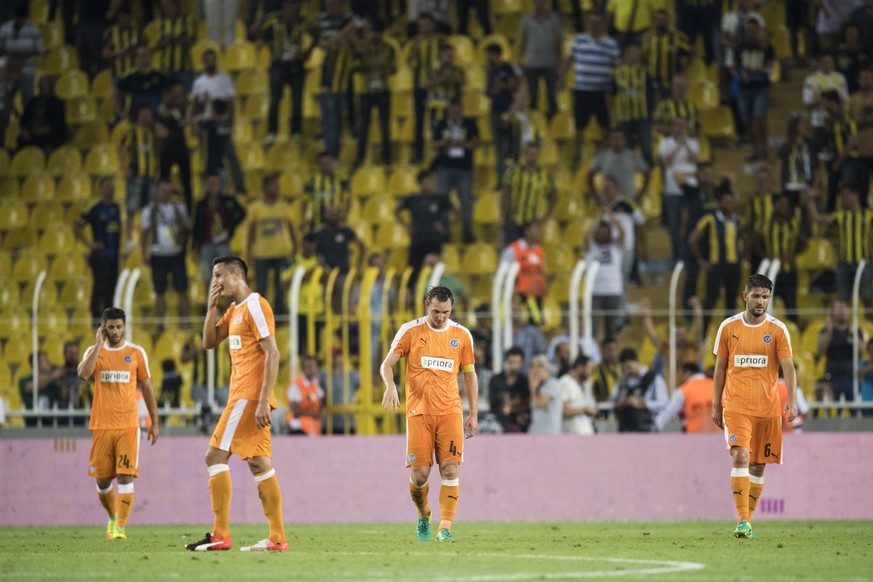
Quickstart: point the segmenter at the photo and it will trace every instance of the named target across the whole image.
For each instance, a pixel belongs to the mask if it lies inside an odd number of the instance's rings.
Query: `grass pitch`
[[[200,539],[208,526],[127,526],[128,541],[103,540],[104,527],[9,527],[0,529],[0,580],[79,580],[83,579],[154,580],[390,580],[452,580],[480,582],[515,580],[603,578],[617,579],[702,580],[870,580],[873,575],[873,522],[761,522],[754,524],[759,540],[734,540],[731,522],[583,523],[458,523],[453,530],[458,544],[416,541],[414,523],[398,524],[288,525],[289,553],[242,553],[238,549],[266,536],[266,526],[233,526],[234,549],[227,552],[186,553],[182,545]]]

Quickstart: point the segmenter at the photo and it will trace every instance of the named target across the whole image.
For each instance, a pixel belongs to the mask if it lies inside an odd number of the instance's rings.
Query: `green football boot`
[[[441,542],[447,542],[456,543],[452,535],[448,529],[444,528],[439,530],[438,535],[437,533],[436,541]]]
[[[751,528],[751,526],[748,520],[742,520],[737,526],[734,532],[734,537],[748,539],[753,538],[753,534]]]
[[[427,517],[418,517],[416,529],[417,537],[419,541],[426,542],[431,540],[431,517],[430,515]]]

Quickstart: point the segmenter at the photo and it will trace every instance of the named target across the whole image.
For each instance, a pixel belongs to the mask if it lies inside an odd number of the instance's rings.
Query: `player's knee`
[[[248,465],[250,470],[253,475],[260,475],[267,472],[272,469],[272,465],[270,457],[254,457],[247,460]]]
[[[423,487],[427,483],[429,476],[431,468],[430,466],[424,466],[420,467],[412,467],[411,472],[411,478],[417,487]]]
[[[731,450],[733,461],[734,466],[747,467],[749,466],[750,456],[749,450],[743,447],[733,447]]]
[[[133,483],[134,478],[130,475],[118,475],[117,478],[117,483],[120,485],[130,484]]]
[[[442,478],[447,479],[457,479],[459,472],[459,464],[454,461],[450,461],[440,465],[440,473]]]
[[[207,451],[204,457],[205,463],[210,466],[227,462],[227,454],[219,449],[214,448],[210,447]]]

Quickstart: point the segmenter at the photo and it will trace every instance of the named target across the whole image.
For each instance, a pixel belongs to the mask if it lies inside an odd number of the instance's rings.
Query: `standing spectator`
[[[492,31],[489,14],[489,0],[456,0],[456,13],[458,21],[458,34],[468,36],[469,13],[471,8],[475,9],[483,36],[490,35]]]
[[[20,90],[23,103],[28,103],[34,95],[35,57],[43,53],[44,47],[39,27],[28,19],[28,2],[19,2],[15,9],[13,19],[0,25],[0,56],[5,57],[6,62],[3,71],[2,82],[3,92],[0,96],[3,101],[2,111],[11,112],[15,93]],[[0,119],[0,130],[5,130],[8,120]]]
[[[697,182],[697,160],[700,153],[700,146],[697,139],[689,135],[689,124],[684,117],[676,117],[672,123],[672,134],[661,140],[658,151],[658,158],[663,170],[662,221],[670,232],[671,242],[671,255],[674,262],[683,258],[685,254],[685,242],[682,237],[681,224],[682,205],[685,185],[694,187]]]
[[[590,265],[596,261],[599,265],[592,287],[591,305],[595,318],[593,335],[597,336],[602,322],[603,332],[599,339],[617,336],[624,316],[623,307],[626,290],[622,275],[624,232],[622,226],[609,209],[604,209],[599,223],[592,227],[586,237],[586,259]],[[617,236],[613,236],[613,228],[618,231]]]
[[[587,176],[589,191],[593,196],[596,191],[595,177],[598,173],[604,175],[604,181],[608,175],[616,184],[618,192],[621,197],[629,201],[639,201],[647,191],[650,177],[650,168],[645,159],[626,145],[626,133],[617,128],[610,131],[609,138],[609,148],[597,153],[592,163]],[[636,191],[636,173],[641,173],[643,177],[643,184],[639,192]],[[651,157],[651,150],[647,153]]]
[[[557,191],[550,173],[539,165],[540,142],[530,142],[525,146],[524,163],[510,168],[503,177],[501,192],[502,226],[505,244],[510,244],[522,235],[521,227],[525,224],[549,218],[557,204]]]
[[[746,241],[748,245],[751,268],[756,269],[764,257],[763,250],[764,231],[765,227],[771,220],[773,209],[773,201],[780,192],[774,192],[771,187],[770,173],[767,167],[763,165],[756,169],[754,176],[754,191],[744,200],[745,210],[743,217],[745,228]],[[702,215],[690,225],[692,229]]]
[[[678,118],[684,119],[690,133],[695,133],[699,126],[699,111],[696,105],[688,99],[688,80],[683,76],[677,75],[672,78],[670,97],[660,98],[653,114],[653,119],[656,131],[663,135],[668,135],[672,129],[674,121]]]
[[[810,199],[807,204],[809,216],[812,221],[824,224],[836,224],[839,241],[838,250],[837,279],[837,294],[839,299],[846,302],[850,301],[856,272],[861,261],[871,262],[871,240],[873,240],[873,210],[862,206],[857,186],[847,183],[842,186],[842,209],[831,213],[823,214],[819,212],[814,201]],[[868,264],[862,274],[859,292],[862,301],[867,309],[873,308],[873,266]],[[810,194],[815,195],[818,191],[811,191]]]
[[[86,213],[82,215],[75,228],[77,238],[90,248],[89,263],[93,276],[93,282],[90,308],[93,319],[99,319],[105,309],[113,305],[114,293],[118,277],[122,225],[121,220],[121,211],[115,200],[115,184],[113,176],[102,176],[98,182],[100,200]],[[86,225],[91,227],[91,241],[84,236],[84,229]],[[133,228],[132,223],[128,223],[128,228]]]
[[[408,5],[408,36],[412,37],[422,16],[426,15],[430,18],[434,25],[434,29],[439,33],[443,35],[448,35],[452,33],[448,15],[449,7],[449,0],[409,0]]]
[[[665,379],[640,363],[637,353],[633,348],[625,348],[619,355],[622,374],[615,387],[612,397],[619,432],[652,432],[654,428],[654,418],[668,403],[668,394]]]
[[[647,67],[653,86],[656,101],[666,96],[674,78],[682,72],[689,63],[691,58],[691,50],[686,35],[670,27],[670,13],[665,9],[657,9],[654,14],[654,27],[642,37],[643,60]]]
[[[188,113],[189,117],[196,114],[200,121],[201,143],[206,143],[206,166],[205,171],[207,175],[221,173],[225,158],[229,163],[235,189],[237,194],[246,192],[243,176],[232,138],[232,131],[234,115],[235,89],[230,76],[217,70],[217,54],[212,48],[203,52],[203,72],[196,78],[192,88],[191,106]]]
[[[510,154],[508,125],[506,119],[511,107],[514,93],[518,90],[520,78],[515,68],[502,58],[502,50],[499,44],[493,43],[486,48],[487,62],[487,84],[486,91],[491,101],[490,118],[490,123],[497,161],[497,177],[498,181],[502,178],[507,160]]]
[[[503,251],[501,258],[503,262],[508,263],[519,262],[519,267],[514,290],[520,299],[529,309],[539,312],[542,308],[542,303],[547,293],[545,252],[541,244],[541,223],[536,220],[521,226],[521,237],[506,247]]]
[[[846,110],[857,125],[857,157],[853,159],[845,170],[847,178],[863,187],[864,184],[869,184],[869,173],[873,165],[873,69],[868,67],[860,70],[858,74],[858,90],[850,96]]]
[[[855,7],[858,2],[849,2],[842,0],[817,0],[814,6],[818,7],[815,28],[815,47],[818,52],[834,50],[839,42],[843,28],[850,20]]]
[[[869,338],[866,344],[866,359],[862,360],[859,365],[860,366],[857,372],[860,382],[861,380],[860,393],[862,402],[873,403],[873,338]],[[862,410],[862,416],[873,416],[873,408],[867,408]]]
[[[111,68],[115,79],[119,79],[136,66],[136,56],[138,48],[143,40],[138,26],[134,21],[130,3],[124,2],[119,9],[117,15],[117,22],[107,28],[103,35],[103,46],[101,55],[103,59]]]
[[[236,22],[239,11],[240,0],[203,0],[200,4],[202,8],[201,20],[205,21],[208,40],[218,44],[225,49],[236,41]]]
[[[587,32],[576,35],[570,48],[571,54],[564,58],[558,82],[562,85],[571,62],[574,70],[574,114],[576,133],[575,139],[576,149],[575,159],[580,161],[585,129],[591,116],[594,115],[604,134],[610,125],[610,114],[607,100],[612,81],[612,70],[621,56],[617,41],[607,35],[604,15],[600,12],[590,11],[587,16]]]
[[[60,396],[61,387],[58,381],[60,375],[58,369],[52,365],[45,351],[40,350],[37,354],[37,365],[39,370],[37,387],[34,389],[33,354],[28,359],[31,369],[30,375],[23,377],[19,380],[19,394],[22,405],[25,410],[38,410],[47,411],[52,410],[57,403]],[[38,418],[34,417],[25,417],[25,426],[31,427],[52,422],[50,417]]]
[[[625,142],[634,147],[639,146],[644,158],[648,164],[652,163],[651,113],[649,106],[650,100],[650,79],[647,69],[640,61],[642,53],[638,44],[628,44],[624,50],[624,61],[614,69],[615,111],[616,129],[622,131],[625,137]]]
[[[92,78],[105,66],[102,56],[103,35],[108,23],[115,21],[119,10],[123,4],[123,0],[91,0],[86,2],[69,2],[75,6],[67,5],[63,7],[61,16],[64,21],[67,34],[75,33],[74,40],[80,63],[80,68]],[[74,21],[77,7],[78,11],[78,22]]]
[[[420,194],[407,196],[400,200],[395,210],[396,221],[408,227],[410,232],[409,265],[414,271],[409,280],[410,285],[414,288],[418,279],[418,275],[426,255],[433,253],[442,253],[442,246],[448,239],[450,225],[449,214],[453,209],[449,196],[436,191],[433,173],[428,170],[423,170],[418,173],[417,178],[420,190]],[[403,210],[408,211],[408,219],[403,216]]]
[[[356,31],[351,14],[344,11],[342,0],[325,0],[325,10],[319,14],[317,22],[320,31],[319,43],[325,54],[322,64],[321,81],[321,91],[317,96],[321,110],[322,131],[326,149],[333,157],[338,157],[339,153],[344,111],[347,106],[346,99],[354,56],[352,45],[352,38]]]
[[[42,76],[39,81],[39,94],[26,102],[23,113],[19,122],[19,147],[33,145],[42,149],[48,156],[53,150],[67,142],[68,136],[68,129],[65,117],[65,110],[64,103],[54,94],[54,80],[48,76]]]
[[[316,161],[316,169],[304,186],[306,197],[304,201],[301,216],[304,220],[303,229],[307,231],[314,231],[319,229],[323,226],[325,209],[329,206],[336,208],[343,217],[347,216],[351,202],[348,180],[344,174],[335,168],[335,159],[328,151],[323,151],[318,154]]]
[[[652,25],[653,14],[657,5],[661,4],[659,0],[635,0],[631,2],[606,2],[610,22],[616,33],[621,46],[625,47],[630,44],[640,44],[644,35]]]
[[[718,29],[722,12],[722,0],[676,0],[676,7],[678,28],[687,38],[691,47],[695,44],[698,36],[702,38],[705,51],[705,61],[707,65],[715,62],[718,51]]]
[[[179,0],[160,0],[162,17],[153,21],[157,23],[156,28],[158,32],[157,43],[154,47],[155,51],[159,52],[160,67],[173,80],[181,83],[185,92],[190,91],[193,77],[193,65],[191,61],[191,48],[197,40],[197,24],[193,16],[181,14]]]
[[[683,241],[687,242],[688,238],[701,218],[717,209],[719,193],[724,190],[732,191],[729,181],[725,179],[718,183],[713,163],[707,162],[698,166],[698,185],[694,187],[688,186],[683,188],[687,215],[687,219],[682,233]],[[691,297],[696,296],[699,276],[699,267],[689,246],[685,243],[685,281],[683,293],[683,300],[686,305]],[[749,220],[744,235],[749,244],[752,265],[757,266],[762,258],[760,240],[752,225],[757,224],[756,220]],[[759,202],[759,198],[753,198],[746,201],[747,209],[751,209]],[[769,205],[770,195],[768,191],[766,200]],[[767,206],[768,218],[770,207]]]
[[[180,404],[181,390],[184,380],[178,372],[175,360],[168,358],[161,361],[162,379],[158,399],[158,403],[178,408]]]
[[[797,115],[789,119],[785,142],[779,151],[779,173],[781,181],[782,191],[789,196],[792,206],[798,206],[801,194],[810,189],[818,188],[821,182],[821,175],[816,146],[809,137],[809,127],[806,120],[803,116]]]
[[[168,79],[164,73],[153,69],[152,63],[153,59],[151,50],[146,46],[138,46],[136,50],[136,68],[129,70],[117,80],[114,94],[116,115],[121,118],[126,116],[126,112],[135,112],[143,105],[150,107],[153,112],[158,110],[161,103],[164,91],[168,85]]]
[[[285,85],[290,86],[292,107],[290,122],[290,137],[294,140],[299,139],[302,134],[303,106],[303,93],[306,75],[305,64],[317,45],[317,31],[309,30],[307,23],[302,17],[302,0],[283,0],[279,12],[270,15],[259,27],[259,33],[270,48],[271,62],[269,71],[270,85],[270,103],[268,117],[268,133],[265,140],[265,146],[272,145],[278,132],[279,107]]]
[[[735,49],[745,41],[746,19],[755,18],[764,23],[763,17],[753,10],[754,6],[753,0],[738,0],[735,10],[728,11],[723,17],[721,24],[721,41],[724,51],[720,71],[720,85],[723,92],[727,93],[731,83],[730,79],[735,66]],[[737,98],[734,91],[730,91],[730,103],[737,135],[741,141],[745,141],[746,129],[742,119]]]
[[[828,52],[823,52],[818,55],[818,68],[804,79],[802,95],[803,103],[809,113],[813,131],[813,136],[817,144],[821,144],[821,134],[825,118],[825,113],[822,101],[822,94],[830,89],[838,92],[843,100],[848,99],[848,85],[845,76],[835,69],[835,60],[833,54]]]
[[[860,352],[863,340],[860,328],[854,334],[850,323],[850,310],[847,302],[838,299],[834,304],[832,310],[819,334],[817,341],[817,355],[825,358],[825,377],[831,387],[831,397],[834,401],[854,402],[853,378],[852,376],[854,352]]]
[[[835,53],[836,69],[846,77],[848,93],[852,94],[859,90],[859,75],[862,69],[869,67],[873,58],[869,52],[865,50],[858,25],[854,23],[848,23],[843,30],[843,40],[837,48]]]
[[[822,101],[825,111],[824,130],[823,135],[824,141],[818,154],[818,158],[827,174],[827,210],[832,213],[836,208],[836,201],[841,181],[856,184],[861,192],[867,193],[869,186],[869,173],[863,170],[857,171],[863,166],[857,163],[857,125],[842,105],[842,99],[837,91],[830,90],[822,94]],[[864,195],[862,202],[866,201]]]
[[[354,405],[357,401],[357,395],[361,385],[361,381],[358,371],[353,368],[346,369],[341,350],[335,349],[332,354],[330,371],[324,370],[320,371],[318,375],[319,385],[330,394],[328,402],[331,406],[347,406]],[[355,414],[332,414],[330,419],[332,434],[356,434]]]
[[[186,205],[189,212],[193,210],[193,197],[190,155],[185,135],[185,128],[187,124],[186,111],[187,105],[182,83],[174,80],[170,82],[157,113],[157,132],[160,139],[159,149],[160,153],[159,163],[161,180],[170,181],[172,166],[178,166]]]
[[[168,286],[168,278],[172,276],[174,290],[177,294],[178,314],[182,321],[183,328],[189,329],[190,323],[187,319],[190,313],[188,294],[188,279],[186,269],[186,246],[190,229],[189,216],[184,204],[178,201],[173,201],[173,186],[167,182],[161,182],[157,190],[156,202],[144,208],[141,221],[141,251],[144,264],[151,268],[153,288],[155,292],[155,314],[159,321],[155,330],[158,335],[163,331],[165,325],[166,305],[166,293]]]
[[[530,367],[529,380],[531,411],[531,420],[528,430],[528,434],[545,434],[556,435],[561,433],[563,410],[563,403],[561,385],[557,379],[552,376],[548,359],[544,354],[535,357]]]
[[[511,318],[512,334],[512,346],[520,348],[524,357],[522,367],[522,372],[527,373],[528,366],[535,356],[540,354],[547,353],[547,344],[545,336],[538,326],[532,322],[530,317],[525,318],[525,311],[523,307],[520,303],[514,302],[512,306]]]
[[[425,85],[427,92],[427,106],[432,119],[439,118],[444,118],[451,103],[456,101],[460,102],[464,85],[466,81],[466,74],[463,68],[454,63],[455,48],[450,44],[446,42],[439,46],[439,60],[436,68],[429,72]]]
[[[362,86],[359,98],[360,127],[356,165],[363,165],[368,143],[372,110],[377,108],[379,115],[382,153],[380,162],[386,166],[391,164],[390,111],[391,104],[390,78],[396,71],[396,56],[393,47],[383,39],[385,24],[380,20],[368,20],[364,22],[363,35],[355,45],[358,71],[361,75]]]
[[[280,280],[281,273],[293,255],[296,245],[296,235],[293,223],[294,214],[290,204],[279,198],[279,183],[277,174],[271,174],[264,177],[262,184],[262,199],[249,205],[248,214],[248,223],[246,262],[255,266],[256,289],[262,295],[268,298],[268,281],[272,279],[274,298],[271,302],[277,314],[286,314],[285,298]]]
[[[598,414],[598,410],[592,389],[591,381],[594,369],[592,361],[588,356],[580,353],[572,363],[569,369],[559,380],[563,409],[562,434],[591,435],[595,433],[593,421]]]
[[[292,382],[286,390],[286,398],[289,408],[286,420],[289,434],[296,435],[320,436],[322,432],[322,420],[325,397],[325,393],[318,379],[319,372],[317,359],[314,355],[308,354],[303,357],[301,364],[301,372]]]
[[[208,289],[212,279],[213,260],[218,257],[230,255],[230,242],[236,229],[246,217],[246,212],[235,198],[223,193],[221,178],[215,174],[206,178],[204,185],[204,197],[195,205],[192,234],[192,250],[200,265],[202,279]]]
[[[412,70],[413,78],[414,115],[415,119],[414,136],[414,148],[413,163],[419,163],[423,160],[424,144],[424,128],[425,118],[428,114],[427,106],[427,85],[430,74],[439,67],[440,46],[444,43],[444,35],[435,33],[435,23],[433,17],[427,13],[421,13],[415,20],[417,34],[410,39],[411,45],[408,51],[407,63]]]
[[[160,175],[158,161],[153,111],[149,105],[141,104],[134,112],[134,123],[122,139],[119,152],[119,162],[124,171],[127,184],[126,203],[127,225],[133,225],[136,213],[152,204]],[[128,250],[132,249],[133,233],[131,227],[125,231]]]
[[[522,88],[515,92],[512,104],[506,118],[509,148],[509,158],[513,164],[523,164],[525,152],[528,144],[541,141],[541,138],[548,134],[547,122],[543,122],[540,118],[531,116],[528,91]]]
[[[473,153],[479,144],[479,132],[475,119],[463,116],[461,101],[455,100],[449,105],[446,117],[437,124],[434,130],[434,140],[431,147],[439,153],[434,163],[437,174],[437,191],[441,194],[448,195],[455,189],[460,204],[462,223],[463,241],[468,244],[474,240],[472,222],[474,200],[472,191],[473,181]]]
[[[745,39],[735,48],[734,71],[739,109],[747,135],[754,151],[749,161],[753,162],[766,160],[768,136],[767,127],[767,117],[769,109],[770,89],[770,75],[775,57],[774,49],[766,39],[762,18],[751,16],[745,20]]]
[[[719,191],[718,209],[700,219],[689,237],[689,245],[701,271],[706,272],[706,293],[703,307],[705,312],[704,329],[708,329],[710,313],[724,289],[725,306],[727,310],[733,309],[740,286],[741,264],[741,224],[734,210],[736,196],[729,190]],[[708,256],[704,255],[700,243],[705,235],[708,242]]]
[[[708,432],[716,432],[720,431],[719,427],[712,422],[712,409],[713,379],[703,374],[699,365],[693,362],[686,362],[682,364],[680,374],[681,384],[673,393],[666,407],[657,414],[654,421],[656,431],[661,432],[667,425],[671,421],[677,417],[681,418],[683,432],[687,433]]]
[[[778,279],[778,284],[774,289],[774,294],[782,298],[790,320],[797,322],[798,316],[796,312],[797,302],[797,254],[803,251],[806,245],[805,237],[801,231],[801,218],[799,208],[793,211],[787,196],[781,194],[774,199],[772,215],[769,221],[764,223],[762,230],[764,246],[767,257],[772,260],[777,259],[781,262]]]
[[[526,77],[530,107],[537,109],[539,100],[540,78],[545,82],[547,100],[547,115],[550,120],[557,111],[557,95],[558,73],[563,57],[562,26],[560,17],[548,7],[548,0],[533,0],[534,11],[523,17],[519,27],[518,60],[524,63],[524,72]]]
[[[601,362],[595,365],[593,376],[593,394],[596,402],[600,403],[609,401],[616,385],[621,374],[621,368],[619,360],[619,353],[618,344],[615,338],[607,337],[601,343]]]
[[[490,410],[496,417],[505,433],[519,433],[526,432],[530,423],[531,411],[531,392],[527,375],[524,369],[524,353],[521,348],[513,346],[505,352],[503,370],[492,377],[489,386],[489,398]]]
[[[357,261],[356,268],[360,272],[365,255],[364,243],[359,239],[355,231],[345,225],[337,209],[329,206],[325,209],[324,222],[322,228],[314,233],[316,241],[318,254],[323,259],[325,267],[329,270],[337,268],[342,276],[346,275],[350,269],[351,261],[351,252],[350,245],[354,245],[357,250]],[[342,287],[338,281],[336,288],[338,290]]]

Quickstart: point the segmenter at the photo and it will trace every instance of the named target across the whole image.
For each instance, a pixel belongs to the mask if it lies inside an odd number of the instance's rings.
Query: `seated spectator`
[[[38,386],[34,389],[33,372],[19,380],[19,392],[22,405],[26,410],[40,410],[44,411],[51,410],[58,404],[60,395],[61,387],[58,381],[62,375],[62,371],[51,364],[47,354],[40,350],[37,354],[37,365],[39,369]],[[25,426],[37,426],[39,420],[35,417],[26,417]],[[51,417],[45,417],[40,420],[44,423],[51,423]],[[27,361],[33,367],[33,355]]]
[[[867,341],[866,348],[866,358],[861,361],[857,374],[861,382],[860,393],[862,402],[870,403],[868,408],[862,410],[863,416],[873,416],[873,337]]]
[[[148,106],[153,112],[158,110],[161,103],[163,92],[168,86],[169,80],[163,72],[153,69],[153,54],[148,46],[139,46],[136,50],[136,68],[128,71],[117,80],[114,94],[116,115],[120,118],[125,118],[127,112],[136,112],[143,106]]]
[[[545,336],[538,326],[532,322],[529,316],[525,318],[525,310],[520,303],[514,302],[512,306],[511,325],[512,323],[512,346],[520,348],[523,354],[522,370],[526,375],[527,371],[527,367],[532,360],[534,356],[548,352]]]
[[[595,175],[600,174],[613,177],[619,193],[625,200],[638,202],[647,191],[650,177],[650,170],[649,166],[640,154],[631,149],[627,148],[625,134],[621,129],[613,129],[609,136],[609,148],[598,153],[595,157],[587,176],[589,191],[593,196],[596,192],[595,181]],[[643,173],[643,184],[639,192],[636,191],[635,178],[637,172]]]
[[[548,359],[544,354],[535,357],[530,367],[529,379],[531,414],[531,420],[528,431],[529,434],[547,434],[556,435],[561,433],[563,404],[561,386],[558,380],[552,376]]]
[[[153,109],[148,104],[141,104],[134,110],[133,123],[122,139],[119,150],[119,160],[127,181],[126,204],[127,226],[125,230],[127,251],[132,251],[134,215],[153,204],[160,174],[158,166],[158,157]]]
[[[343,218],[348,217],[351,201],[348,178],[344,173],[336,168],[336,158],[327,151],[322,151],[316,157],[316,168],[309,178],[304,186],[305,193],[301,213],[302,222],[301,229],[305,232],[316,231],[324,226],[324,209],[328,206],[332,206],[338,209]]]
[[[314,355],[309,354],[303,357],[301,364],[301,372],[292,382],[286,391],[286,397],[289,409],[286,419],[289,434],[294,435],[320,436],[322,432],[322,421],[325,393],[318,379],[318,361]]]
[[[521,348],[513,346],[505,353],[503,370],[492,377],[489,386],[489,399],[490,409],[506,433],[521,433],[527,431],[530,421],[531,414],[530,391],[528,378],[524,371],[524,352]]]
[[[819,334],[817,342],[817,356],[825,358],[825,378],[831,387],[831,398],[836,402],[854,402],[854,386],[852,374],[854,353],[861,355],[862,335],[860,328],[852,333],[849,305],[844,301],[838,300],[834,303],[831,313],[827,318]]]
[[[767,160],[767,143],[768,139],[767,122],[770,94],[770,76],[775,58],[775,51],[767,39],[763,20],[759,15],[746,18],[744,26],[745,36],[735,50],[733,71],[734,75],[734,90],[737,95],[738,107],[753,153],[748,161],[753,162]]]
[[[12,110],[12,99],[16,92],[20,90],[23,103],[28,103],[34,95],[35,56],[44,53],[44,46],[39,27],[28,19],[28,2],[17,2],[12,19],[0,25],[0,54],[5,57],[6,62],[0,78],[3,88],[0,98],[3,102],[0,112],[0,136],[6,127],[8,122],[8,116]]]
[[[168,403],[174,408],[178,408],[180,404],[181,389],[184,382],[182,376],[178,373],[175,360],[171,359],[164,359],[161,363],[161,367],[163,376],[161,384],[158,402],[164,404]]]
[[[653,28],[644,35],[641,42],[644,61],[647,67],[653,87],[653,96],[655,101],[660,101],[669,95],[672,82],[689,64],[693,55],[687,36],[673,27],[670,20],[670,11],[664,8],[658,8],[653,15]]]
[[[629,44],[624,51],[623,62],[614,69],[614,81],[616,129],[612,131],[621,131],[631,148],[639,146],[645,162],[650,165],[653,161],[652,153],[650,77],[645,65],[641,62],[642,52],[638,44]],[[623,194],[630,199],[637,193],[623,190]],[[642,171],[646,171],[646,186],[648,181],[648,166]],[[615,175],[620,175],[611,170],[605,172]],[[646,190],[645,185],[642,192]]]
[[[673,393],[665,408],[658,413],[654,421],[655,431],[660,432],[672,421],[677,418],[681,419],[683,432],[689,433],[704,432],[718,432],[722,431],[712,420],[713,379],[703,374],[699,365],[693,362],[686,362],[682,364],[679,378],[681,383]]]
[[[562,397],[562,430],[563,434],[590,435],[595,433],[593,419],[598,415],[598,409],[592,391],[591,380],[593,372],[593,365],[589,357],[583,354],[576,357],[570,368],[559,380]]]
[[[535,220],[521,226],[521,237],[502,250],[501,261],[508,263],[518,262],[519,266],[514,291],[519,298],[527,307],[535,321],[541,320],[542,303],[546,296],[547,290],[545,252],[540,243],[541,239],[541,226],[540,221]]]
[[[65,110],[64,103],[54,94],[54,80],[48,76],[42,76],[39,81],[39,94],[26,102],[20,122],[20,128],[18,146],[23,147],[30,145],[36,146],[44,150],[47,157],[53,150],[67,142],[68,138],[68,128],[65,117]]]
[[[419,271],[426,256],[433,253],[438,254],[442,252],[442,245],[448,241],[451,223],[450,214],[458,214],[447,193],[436,191],[433,171],[421,170],[417,176],[420,193],[402,197],[395,210],[395,217],[398,223],[409,228],[410,242],[408,257],[408,264],[414,271],[409,281],[411,286],[417,284]]]
[[[352,368],[346,371],[343,356],[340,350],[334,348],[330,370],[323,370],[318,373],[319,386],[330,396],[328,401],[331,406],[348,406],[357,403],[357,395],[361,385],[361,380],[358,371]],[[330,434],[355,434],[355,415],[347,413],[337,413],[330,416],[331,428]]]
[[[623,298],[626,291],[622,275],[622,247],[624,243],[624,230],[611,211],[604,209],[600,222],[592,227],[586,235],[586,244],[587,248],[586,259],[589,264],[598,263],[599,267],[594,277],[591,301],[594,318],[593,333],[596,337],[602,324],[603,329],[601,339],[617,336],[625,316],[623,308]],[[618,233],[617,238],[613,238],[612,228],[617,228]]]
[[[235,198],[222,192],[222,181],[218,175],[211,175],[206,178],[204,185],[204,197],[197,203],[194,213],[192,236],[192,251],[199,261],[202,279],[208,289],[212,279],[213,259],[230,254],[229,244],[237,227],[245,220],[246,212]]]
[[[324,51],[321,74],[321,87],[317,97],[321,110],[322,133],[326,150],[334,157],[339,157],[344,112],[348,105],[347,101],[351,70],[350,64],[354,58],[353,47],[354,38],[359,34],[351,13],[345,11],[344,4],[341,0],[325,0],[324,9],[318,16],[316,21],[319,31],[319,45]]]
[[[619,432],[652,432],[654,428],[654,416],[668,404],[668,393],[664,378],[640,363],[637,353],[633,348],[625,348],[620,354],[619,359],[622,369],[622,375],[617,383],[612,396]]]

